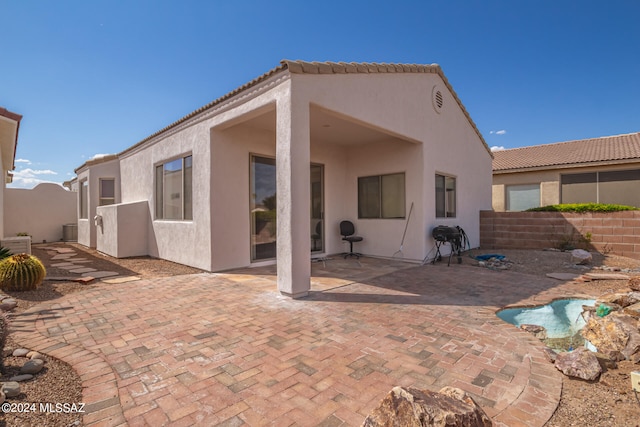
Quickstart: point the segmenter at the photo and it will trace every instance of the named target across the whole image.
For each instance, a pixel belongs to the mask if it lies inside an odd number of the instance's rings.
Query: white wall
[[[76,210],[78,221],[78,243],[92,248],[96,248],[96,227],[94,222],[94,218],[96,214],[96,209],[99,205],[100,199],[99,187],[100,179],[115,179],[115,200],[117,204],[121,200],[120,187],[120,165],[117,158],[107,161],[94,163],[78,172],[78,184],[79,188],[77,198],[78,202]],[[88,218],[84,219],[80,218],[80,208],[79,204],[80,200],[81,185],[85,178],[88,182],[88,192],[87,196],[88,202]]]
[[[0,148],[0,174],[1,172],[0,179],[0,236],[0,240],[4,235],[4,194],[6,186],[6,180],[7,172],[2,166],[3,164],[2,151]]]
[[[209,127],[200,123],[166,136],[144,149],[134,150],[121,156],[120,170],[122,182],[122,202],[127,203],[142,200],[148,201],[148,211],[152,220],[143,225],[147,228],[147,246],[149,255],[207,270],[211,269],[210,214],[210,168]],[[192,154],[193,166],[193,220],[155,220],[155,167],[168,161],[186,156]]]
[[[63,225],[76,223],[77,219],[76,213],[77,199],[77,193],[71,192],[56,184],[42,183],[31,189],[5,188],[4,231],[6,237],[15,236],[19,233],[25,232],[32,236],[32,242],[37,243],[45,241],[50,242],[60,241],[63,237]]]
[[[150,220],[150,214],[147,200],[129,203],[110,205],[97,207],[96,212],[102,219],[102,224],[97,227],[96,249],[101,252],[119,258],[148,255],[147,239],[148,224]]]

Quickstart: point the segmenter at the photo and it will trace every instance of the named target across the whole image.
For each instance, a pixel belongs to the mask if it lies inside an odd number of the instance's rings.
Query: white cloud
[[[495,151],[500,151],[505,150],[505,147],[503,146],[491,146],[490,148],[492,152]]]
[[[60,184],[44,177],[47,176],[58,175],[58,173],[54,171],[46,169],[44,170],[36,170],[29,168],[12,171],[13,177],[13,182],[7,187],[12,188],[32,188],[41,183],[53,183]]]
[[[90,156],[90,160],[93,160],[102,158],[112,155],[110,154],[96,154],[91,157]]]
[[[25,163],[29,165],[31,164],[31,161],[27,159],[15,159],[15,163]]]
[[[503,129],[503,130],[494,131],[490,131],[490,134],[501,135],[503,135],[507,133],[507,131]]]

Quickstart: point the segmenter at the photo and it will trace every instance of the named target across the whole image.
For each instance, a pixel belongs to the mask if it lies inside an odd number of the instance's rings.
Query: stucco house
[[[494,152],[493,167],[493,210],[498,211],[520,211],[535,207],[564,203],[605,203],[620,204],[640,207],[640,132],[619,135],[518,148]]]
[[[312,257],[341,253],[346,249],[337,225],[343,220],[351,220],[363,241],[355,244],[358,252],[375,257],[391,257],[398,249],[408,220],[408,229],[403,248],[404,260],[423,260],[435,246],[429,232],[436,225],[462,226],[475,246],[479,243],[479,211],[491,208],[491,151],[438,65],[312,62],[283,60],[279,66],[184,117],[120,153],[87,162],[76,170],[79,195],[78,242],[115,257],[149,255],[212,271],[271,264],[277,259],[277,280],[280,293],[297,298],[309,293]]]
[[[12,112],[0,106],[0,164],[2,175],[0,189],[0,239],[4,240],[5,232],[4,228],[5,210],[5,191],[7,183],[11,183],[13,178],[11,173],[15,168],[15,158],[18,140],[19,129],[22,116]]]

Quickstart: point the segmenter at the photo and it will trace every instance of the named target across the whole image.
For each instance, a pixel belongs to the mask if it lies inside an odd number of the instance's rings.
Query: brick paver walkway
[[[293,301],[277,293],[273,268],[252,269],[225,274],[199,274],[116,284],[105,284],[37,306],[13,319],[16,341],[25,346],[69,362],[81,376],[86,407],[85,424],[95,426],[141,425],[302,426],[359,426],[367,415],[396,384],[436,390],[451,385],[469,392],[498,426],[542,426],[554,412],[561,393],[562,375],[544,358],[540,341],[497,318],[494,311],[505,305],[543,303],[560,296],[578,294],[570,285],[551,280],[461,265],[418,266],[363,258],[360,262],[339,259],[313,264],[312,292],[308,298]]]

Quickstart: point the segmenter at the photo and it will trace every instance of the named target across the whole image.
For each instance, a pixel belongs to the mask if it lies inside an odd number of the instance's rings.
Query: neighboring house
[[[212,271],[276,263],[279,292],[292,297],[306,296],[310,287],[311,257],[335,254],[346,250],[338,229],[341,220],[351,220],[362,240],[355,249],[368,256],[391,257],[399,248],[408,219],[408,229],[403,247],[404,260],[421,260],[433,253],[432,227],[439,225],[463,226],[474,246],[479,244],[479,211],[491,209],[491,152],[438,65],[309,62],[285,60],[276,68],[186,116],[113,157],[93,160],[76,169],[79,191],[78,241],[115,257],[149,255]]]
[[[2,174],[1,178],[0,197],[0,238],[4,238],[4,226],[5,192],[6,184],[12,182],[12,176],[11,171],[15,169],[15,158],[18,140],[19,129],[22,116],[12,112],[0,106],[0,165]]]
[[[493,169],[493,210],[498,211],[520,211],[535,207],[564,203],[586,203],[590,202],[620,204],[640,207],[640,133],[627,134],[512,149],[494,152]]]

